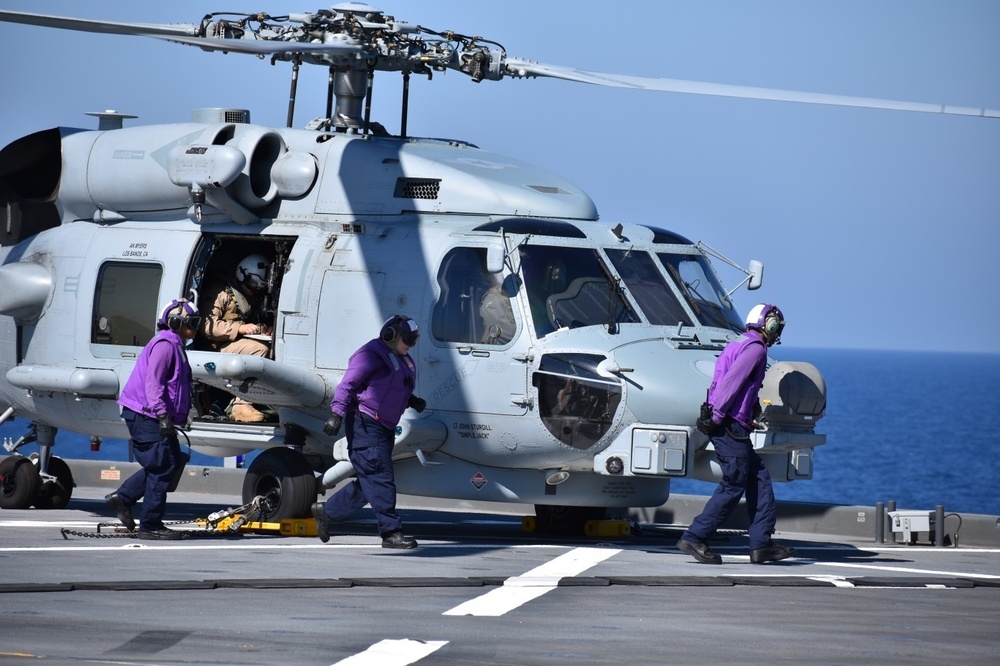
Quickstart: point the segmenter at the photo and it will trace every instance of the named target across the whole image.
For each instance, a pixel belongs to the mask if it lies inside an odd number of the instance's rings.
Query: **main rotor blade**
[[[337,55],[364,52],[363,48],[358,45],[344,42],[323,44],[256,40],[252,39],[223,39],[198,36],[198,26],[191,24],[170,25],[110,22],[28,13],[0,11],[0,21],[88,32],[149,37],[196,46],[208,51],[220,51],[261,55],[288,53],[304,53],[324,55]]]
[[[82,19],[22,12],[0,11],[0,21],[15,23],[80,31],[111,34],[153,36],[196,36],[198,27],[192,24],[163,25],[159,24],[124,23]]]
[[[359,54],[364,53],[365,49],[359,44],[339,43],[320,44],[301,42],[287,42],[232,38],[228,39],[200,37],[194,36],[160,35],[147,35],[139,33],[143,36],[149,36],[168,41],[197,46],[208,51],[220,51],[261,55],[292,53],[303,53],[325,55],[337,55],[354,53]]]
[[[957,106],[816,93],[671,79],[652,78],[602,73],[544,64],[508,57],[506,64],[508,73],[515,77],[549,77],[602,86],[752,99],[905,111],[1000,118],[1000,110]]]

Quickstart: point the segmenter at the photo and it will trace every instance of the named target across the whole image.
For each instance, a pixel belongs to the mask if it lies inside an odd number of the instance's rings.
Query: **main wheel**
[[[317,492],[315,474],[303,456],[294,450],[286,447],[276,447],[264,451],[255,459],[246,472],[242,493],[243,503],[249,503],[257,496],[263,496],[262,512],[258,520],[262,522],[279,522],[284,519],[309,517],[311,504],[316,500]]]
[[[42,481],[39,486],[38,493],[34,500],[34,506],[39,509],[64,509],[70,501],[75,483],[69,465],[61,458],[53,456],[49,458],[48,473],[56,478],[55,481]],[[33,461],[37,466],[37,458]]]
[[[30,507],[37,495],[40,483],[40,479],[37,469],[30,459],[19,455],[8,455],[0,464],[0,508],[9,509],[25,509]]]
[[[554,535],[573,536],[584,535],[584,524],[590,520],[599,520],[606,517],[607,509],[602,507],[589,507],[535,504],[537,531]]]

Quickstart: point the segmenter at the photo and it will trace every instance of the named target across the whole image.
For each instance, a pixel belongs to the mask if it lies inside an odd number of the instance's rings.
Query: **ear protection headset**
[[[410,347],[415,344],[419,335],[417,331],[417,326],[415,321],[404,315],[396,314],[384,323],[380,332],[380,338],[388,345],[393,346],[401,337]]]
[[[181,299],[175,299],[163,309],[160,319],[159,324],[164,327],[175,332],[179,331],[182,326],[186,324],[197,330],[201,318],[195,305],[187,299]]]
[[[755,329],[760,330],[770,344],[774,344],[778,342],[785,323],[783,315],[777,306],[770,304],[759,304],[752,309],[748,315],[746,325],[747,329]]]

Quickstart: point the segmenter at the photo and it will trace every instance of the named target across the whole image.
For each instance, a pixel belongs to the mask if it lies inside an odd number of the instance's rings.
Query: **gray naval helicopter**
[[[0,152],[0,424],[16,415],[32,421],[0,465],[0,508],[62,507],[73,493],[72,471],[52,452],[58,428],[102,438],[127,438],[116,400],[142,347],[154,334],[159,305],[225,279],[248,254],[266,258],[266,287],[257,308],[270,335],[267,355],[224,354],[196,339],[190,353],[198,398],[184,436],[193,450],[223,458],[261,450],[245,473],[243,500],[263,497],[263,521],[306,516],[317,494],[354,475],[344,441],[323,435],[330,400],[352,354],[395,312],[415,317],[424,335],[412,352],[419,366],[417,391],[430,405],[421,415],[409,410],[397,429],[394,456],[399,491],[420,496],[533,504],[542,529],[572,529],[612,508],[658,506],[668,499],[671,478],[719,479],[710,443],[694,426],[720,350],[745,327],[710,259],[736,266],[711,247],[654,225],[602,223],[589,195],[556,175],[458,140],[416,138],[406,133],[408,78],[452,69],[478,82],[544,76],[607,86],[929,112],[998,114],[932,105],[596,73],[509,57],[496,42],[408,24],[365,4],[349,3],[299,15],[209,14],[197,25],[129,24],[0,11],[1,21],[92,32],[136,35],[292,63],[288,129],[254,125],[244,109],[198,109],[190,122],[125,128],[122,113],[100,113],[98,131],[59,127],[19,138]],[[808,363],[772,362],[764,382],[755,446],[777,482],[811,479],[814,448],[826,440],[814,430],[826,407],[826,385],[817,369]],[[291,129],[298,69],[303,63],[327,67],[330,73],[326,113],[303,129]],[[369,116],[374,73],[400,72],[404,86],[399,135],[391,135]],[[221,408],[237,396],[262,407],[267,421],[237,423]],[[760,287],[763,265],[752,261],[740,286]],[[25,457],[20,448],[34,442],[39,454]]]

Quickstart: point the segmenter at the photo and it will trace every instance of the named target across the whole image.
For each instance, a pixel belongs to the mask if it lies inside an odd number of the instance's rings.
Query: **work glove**
[[[408,407],[412,408],[419,413],[423,412],[426,408],[427,404],[425,400],[412,394],[408,401]]]
[[[158,417],[158,422],[160,435],[164,437],[169,437],[176,436],[176,429],[169,415],[163,414]]]
[[[341,428],[343,417],[338,414],[333,413],[329,419],[326,422],[323,428],[324,433],[329,436],[335,435]]]
[[[717,424],[711,419],[698,419],[696,423],[697,429],[703,433],[711,437],[719,429],[719,424]]]
[[[713,408],[707,401],[701,405],[699,420],[696,421],[696,428],[703,433],[711,437],[715,433],[719,426],[713,421]]]

